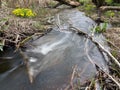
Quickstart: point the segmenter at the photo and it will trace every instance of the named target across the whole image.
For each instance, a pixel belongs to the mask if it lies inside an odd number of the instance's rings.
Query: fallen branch
[[[93,38],[93,36],[91,36],[84,32],[74,27],[71,27],[72,30],[79,34],[85,35],[87,38],[88,39],[89,39],[100,49],[110,57],[111,57],[114,62],[120,67],[120,63],[118,61],[110,52],[105,49],[104,48],[100,43],[96,42]],[[100,67],[97,63],[93,62],[90,56],[89,55],[88,53],[87,56],[90,62],[97,68],[98,68],[104,73],[113,81],[117,84],[120,89],[120,83],[114,79],[111,75],[102,69],[102,67]],[[87,43],[86,42],[86,44],[87,44]],[[86,50],[86,52],[87,52],[87,51]]]
[[[73,69],[70,81],[70,85],[67,85],[67,86],[64,90],[74,90],[73,80],[75,76],[77,65],[75,65]],[[70,89],[70,88],[71,88],[72,89]]]
[[[15,40],[16,44],[20,41],[19,40],[20,35],[18,33]]]
[[[113,10],[115,10],[120,11],[120,6],[104,6],[100,7],[101,12],[102,11]]]
[[[76,64],[75,67],[74,66],[71,78],[70,84],[72,88],[72,90],[74,90],[73,79],[74,79],[77,66]]]
[[[23,63],[26,67],[29,79],[30,83],[33,83],[34,79],[34,77],[30,74],[29,70],[30,72],[28,62],[29,59],[27,55],[25,55],[23,51],[19,48],[20,49],[18,49],[20,53],[23,58],[24,62],[23,60]]]
[[[100,51],[102,51],[108,55],[119,67],[120,69],[120,64],[116,58],[107,50],[99,43],[94,40],[93,37],[82,31],[74,27],[70,27],[72,30],[79,34],[83,34],[84,35],[89,39],[100,49],[102,50]]]

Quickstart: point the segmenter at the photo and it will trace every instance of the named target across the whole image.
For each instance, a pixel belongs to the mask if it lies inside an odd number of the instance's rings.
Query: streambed
[[[83,35],[79,35],[71,30],[70,28],[71,26],[79,29],[86,33],[91,34],[91,30],[95,25],[96,24],[93,20],[88,17],[87,17],[81,12],[76,9],[72,9],[70,10],[64,10],[55,15],[53,22],[54,25],[51,32],[50,32],[46,35],[40,38],[35,38],[27,43],[27,47],[23,52],[25,56],[26,56],[28,60],[27,65],[27,69],[23,62],[25,60],[19,52],[15,53],[13,49],[9,50],[9,49],[4,53],[0,55],[0,57],[11,57],[13,58],[8,58],[8,60],[2,60],[1,59],[0,64],[4,68],[0,68],[0,85],[1,89],[0,90],[63,90],[70,85],[72,73],[73,73],[74,67],[76,72],[74,77],[72,80],[73,84],[79,84],[77,83],[83,84],[92,79],[96,74],[96,67],[91,62],[95,62],[107,72],[109,72],[107,65],[107,60],[108,60],[107,56],[104,56],[104,54],[100,52],[96,45],[90,40],[88,39]],[[105,45],[104,37],[100,34],[101,35],[96,34],[94,38],[95,39],[105,47],[107,48],[106,43]],[[29,75],[34,78],[33,82],[31,84],[29,80]],[[6,70],[5,66],[8,66]],[[89,60],[91,59],[92,61]]]

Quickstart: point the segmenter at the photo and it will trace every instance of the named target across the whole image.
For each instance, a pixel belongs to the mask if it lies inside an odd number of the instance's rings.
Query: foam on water
[[[55,41],[51,41],[47,43],[37,47],[31,50],[33,52],[38,53],[42,53],[44,55],[48,54],[49,52],[53,50],[59,45],[65,42],[65,41],[68,37],[69,39],[70,33],[67,33],[64,37],[59,40]]]
[[[29,61],[32,62],[37,62],[37,59],[33,57],[30,57]]]

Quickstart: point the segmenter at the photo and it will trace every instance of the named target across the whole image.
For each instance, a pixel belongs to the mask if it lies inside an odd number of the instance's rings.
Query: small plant
[[[117,51],[113,51],[111,52],[114,57],[117,57]]]
[[[112,11],[108,11],[104,14],[109,17],[114,17],[115,15],[116,14]]]
[[[17,16],[20,17],[32,17],[36,16],[36,12],[35,14],[31,9],[23,8],[19,8],[14,10],[13,9],[12,13]]]
[[[85,6],[85,10],[88,11],[90,11],[94,9],[95,7],[95,5],[91,4],[86,4]]]
[[[101,33],[106,31],[107,27],[107,23],[103,23],[102,25],[96,26],[94,30],[95,30],[96,33]]]

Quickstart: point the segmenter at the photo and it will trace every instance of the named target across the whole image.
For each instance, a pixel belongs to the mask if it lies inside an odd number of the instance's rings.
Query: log
[[[53,7],[55,8],[63,4],[74,7],[80,6],[80,3],[78,1],[74,0],[53,0],[59,2],[58,4]]]
[[[101,11],[114,10],[120,11],[120,6],[101,6],[100,9]]]

